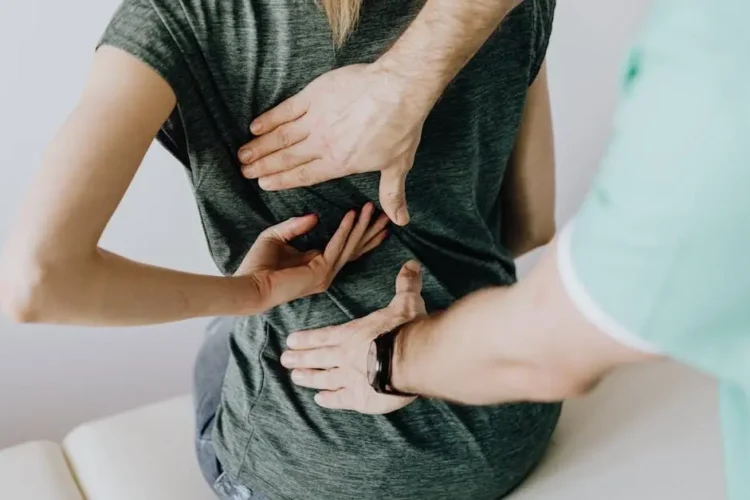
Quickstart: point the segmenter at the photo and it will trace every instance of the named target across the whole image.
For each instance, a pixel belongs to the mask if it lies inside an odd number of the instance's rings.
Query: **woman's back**
[[[263,316],[241,319],[232,340],[232,355],[216,425],[216,441],[221,462],[232,477],[273,497],[343,499],[358,498],[496,498],[520,481],[544,451],[560,410],[556,405],[517,405],[489,408],[464,408],[421,399],[397,413],[380,417],[325,411],[314,404],[311,391],[295,387],[278,361],[287,335],[293,331],[341,323],[385,306],[393,295],[393,280],[401,264],[413,257],[424,263],[424,295],[428,309],[436,310],[481,287],[513,283],[513,261],[499,244],[498,194],[520,122],[527,90],[544,58],[555,3],[549,0],[524,1],[448,88],[425,124],[421,146],[406,185],[412,221],[406,228],[394,228],[389,240],[370,255],[344,269],[328,292],[278,307]],[[334,49],[327,20],[312,0],[126,0],[102,40],[137,55],[162,74],[176,92],[178,105],[159,138],[188,169],[212,255],[224,274],[234,271],[261,230],[275,222],[313,211],[321,217],[318,229],[298,243],[303,248],[324,246],[346,211],[378,198],[378,174],[363,174],[308,188],[269,193],[242,177],[235,152],[249,139],[248,126],[252,118],[298,91],[316,77],[338,66],[372,61],[392,43],[414,17],[423,2],[365,0],[359,28],[341,49]]]

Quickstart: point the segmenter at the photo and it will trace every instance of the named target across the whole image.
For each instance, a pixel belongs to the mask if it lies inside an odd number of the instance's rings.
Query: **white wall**
[[[12,325],[0,319],[0,447],[32,438],[59,438],[76,423],[189,390],[191,360],[200,342],[202,321],[136,329],[24,327]],[[24,192],[28,188],[44,147],[74,105],[86,74],[95,42],[118,1],[114,0],[0,0],[0,247],[5,240]],[[605,146],[616,95],[618,74],[627,43],[650,0],[613,1],[579,0],[559,3],[555,33],[549,56],[558,156],[559,218],[562,222],[572,214],[585,192]],[[151,152],[105,236],[104,246],[136,259],[197,272],[214,272],[202,235],[187,181],[179,166],[157,146]]]

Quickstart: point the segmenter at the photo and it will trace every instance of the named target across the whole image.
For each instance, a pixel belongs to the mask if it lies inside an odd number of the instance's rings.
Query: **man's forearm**
[[[461,301],[443,313],[410,323],[398,335],[394,358],[393,385],[401,391],[468,404],[488,404],[528,400],[558,400],[558,394],[566,393],[566,388],[545,389],[546,366],[536,360],[547,355],[544,351],[535,352],[532,345],[525,345],[531,339],[523,337],[524,319],[530,312],[522,312],[514,289],[493,288],[476,293]]]
[[[443,313],[411,324],[398,333],[392,384],[401,391],[472,404],[491,404],[515,401],[555,401],[584,393],[613,368],[621,364],[649,360],[650,356],[632,350],[604,335],[582,315],[567,296],[556,268],[556,252],[551,249],[527,280],[512,287],[488,289],[474,294],[460,301]]]
[[[415,90],[414,98],[424,105],[428,110],[433,106],[447,85],[474,55],[506,16],[522,0],[474,0],[468,1],[446,0],[428,0],[420,13],[412,24],[390,50],[379,59],[377,65],[402,77],[409,81],[409,86]]]
[[[14,285],[2,287],[5,291],[2,302],[7,313],[18,321],[84,325],[129,326],[162,323],[206,316],[250,314],[261,307],[259,293],[250,278],[240,278],[198,275],[141,264],[100,249],[93,258],[73,262],[52,264],[33,272],[21,272],[26,278],[19,278]],[[38,276],[34,283],[18,283],[32,275]]]

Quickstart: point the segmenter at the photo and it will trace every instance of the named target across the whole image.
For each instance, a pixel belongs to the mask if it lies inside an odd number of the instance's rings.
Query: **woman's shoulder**
[[[226,52],[234,52],[238,57],[237,48],[242,47],[245,52],[251,52],[254,44],[247,40],[255,34],[256,24],[254,10],[250,5],[267,0],[246,1],[178,0],[122,0],[103,34],[100,44],[110,44],[132,53],[161,72],[174,71],[179,63],[186,67],[194,64],[199,57],[205,58]]]

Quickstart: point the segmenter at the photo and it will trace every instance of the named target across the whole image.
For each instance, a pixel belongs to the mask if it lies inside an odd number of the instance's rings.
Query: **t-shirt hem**
[[[649,342],[645,341],[629,330],[604,310],[594,299],[580,279],[574,265],[572,255],[572,238],[574,226],[574,222],[570,222],[565,227],[558,238],[557,249],[557,264],[563,286],[571,300],[582,315],[602,332],[614,340],[630,348],[650,354],[661,354],[661,350]]]
[[[103,46],[109,46],[123,51],[146,65],[158,74],[162,79],[166,81],[176,95],[178,94],[178,88],[177,84],[169,73],[162,68],[168,67],[167,61],[163,60],[156,55],[145,50],[142,46],[123,37],[116,36],[109,33],[102,38],[96,46],[96,50]]]

